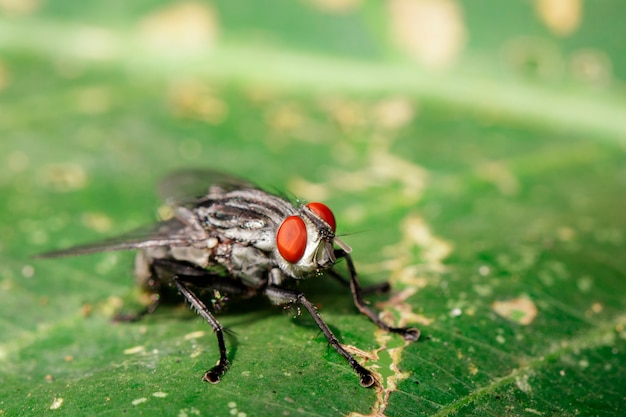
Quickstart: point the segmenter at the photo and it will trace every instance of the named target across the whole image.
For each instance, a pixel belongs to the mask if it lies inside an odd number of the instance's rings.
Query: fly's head
[[[335,237],[336,223],[333,213],[327,206],[321,203],[313,202],[299,208],[297,214],[285,218],[279,227],[276,236],[276,244],[275,255],[279,262],[280,268],[288,275],[296,278],[300,278],[330,268],[336,261],[334,253],[333,243],[337,242],[341,245]]]

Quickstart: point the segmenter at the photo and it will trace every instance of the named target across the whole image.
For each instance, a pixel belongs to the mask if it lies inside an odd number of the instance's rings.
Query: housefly
[[[100,252],[136,249],[135,275],[151,296],[152,304],[135,316],[126,316],[129,321],[154,311],[168,291],[180,294],[213,328],[219,346],[219,361],[203,375],[203,380],[213,383],[220,381],[229,364],[224,336],[225,330],[199,295],[208,292],[221,299],[211,303],[219,308],[222,301],[234,296],[246,298],[259,295],[265,296],[275,305],[294,305],[306,309],[333,348],[344,357],[357,374],[363,387],[371,387],[376,381],[371,372],[362,366],[340,343],[313,305],[303,293],[292,288],[296,280],[316,277],[325,272],[350,288],[355,306],[381,329],[401,335],[405,340],[416,341],[421,333],[415,328],[393,327],[383,322],[364,300],[364,290],[360,285],[350,253],[351,249],[336,237],[336,220],[331,210],[322,203],[294,204],[279,196],[268,193],[245,181],[213,171],[191,170],[172,174],[161,182],[158,192],[173,212],[172,218],[109,240],[45,253],[38,256],[45,258],[88,254]],[[333,269],[338,259],[344,259],[350,276],[346,279]]]

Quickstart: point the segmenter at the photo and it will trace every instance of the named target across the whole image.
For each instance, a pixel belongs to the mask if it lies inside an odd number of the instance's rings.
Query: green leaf
[[[415,1],[367,2],[280,1],[195,3],[72,1],[0,5],[0,277],[0,414],[9,415],[322,415],[619,415],[623,413],[626,340],[625,191],[626,100],[622,94],[626,71],[621,6],[617,1],[586,3],[582,10],[574,0],[562,14],[547,1],[493,4]],[[411,344],[380,331],[354,308],[349,292],[326,277],[300,283],[338,337],[381,381],[381,388],[363,389],[347,363],[331,349],[309,316],[271,306],[265,300],[231,300],[218,319],[233,332],[226,337],[231,367],[218,385],[201,382],[201,375],[217,361],[217,344],[209,326],[183,305],[165,306],[139,323],[111,323],[114,312],[136,308],[141,299],[132,277],[132,252],[35,261],[33,253],[109,237],[157,220],[160,203],[154,190],[159,178],[183,166],[226,170],[274,190],[325,202],[335,210],[340,237],[350,245],[363,284],[392,281],[392,294],[368,297],[388,322],[420,327],[422,340]],[[426,28],[425,20],[439,19],[432,32],[410,32],[411,27]]]

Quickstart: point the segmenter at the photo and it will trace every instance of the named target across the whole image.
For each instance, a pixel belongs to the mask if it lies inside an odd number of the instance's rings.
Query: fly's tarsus
[[[135,313],[118,313],[114,315],[111,321],[115,323],[132,323],[141,320],[144,316],[148,314],[147,308]]]
[[[417,341],[419,338],[421,333],[419,329],[415,328],[399,328],[391,327],[389,330],[390,332],[400,334],[406,341],[413,342]]]
[[[361,370],[356,370],[360,377],[360,385],[365,388],[369,388],[373,386],[373,385],[377,383],[377,380],[372,376],[371,372],[366,369],[360,366]]]
[[[204,374],[202,380],[214,384],[219,383],[227,368],[229,362],[222,363],[220,360],[220,363],[212,368]]]

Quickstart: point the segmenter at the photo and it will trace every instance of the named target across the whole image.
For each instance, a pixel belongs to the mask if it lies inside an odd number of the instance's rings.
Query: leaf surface
[[[391,8],[406,2],[282,2],[231,2],[167,4],[150,0],[126,5],[100,1],[84,3],[57,0],[27,9],[6,9],[0,20],[0,309],[0,413],[7,415],[248,415],[504,415],[618,415],[623,414],[626,337],[625,197],[626,193],[624,77],[626,64],[621,33],[620,3],[607,1],[578,10],[570,1],[570,15],[550,15],[549,2],[510,2],[498,6],[472,2],[414,2],[424,6],[414,18],[444,16],[441,31],[463,28],[447,53],[455,54],[445,70],[436,67]],[[182,305],[165,306],[139,323],[111,324],[115,311],[136,308],[140,297],[132,279],[133,253],[123,252],[53,260],[32,260],[35,253],[109,237],[155,221],[162,212],[156,192],[157,181],[172,170],[197,167],[224,170],[283,193],[327,203],[335,213],[341,238],[352,246],[355,263],[365,285],[391,280],[392,294],[368,297],[388,321],[422,328],[422,340],[411,345],[379,331],[354,309],[349,292],[328,278],[316,278],[300,284],[334,331],[382,381],[380,389],[363,389],[348,365],[327,344],[311,319],[295,310],[280,311],[263,300],[232,301],[218,319],[233,332],[226,338],[232,365],[222,382],[213,386],[199,380],[217,359],[217,344],[209,326]],[[428,9],[427,5],[446,3],[453,9]],[[393,41],[399,30],[407,38]]]

